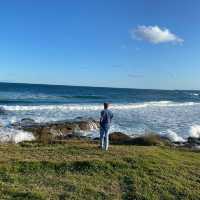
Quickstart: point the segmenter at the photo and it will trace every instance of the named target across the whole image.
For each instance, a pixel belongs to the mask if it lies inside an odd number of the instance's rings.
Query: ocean
[[[183,141],[190,136],[196,137],[200,136],[200,91],[172,90],[128,89],[110,88],[90,87],[68,86],[49,85],[28,84],[0,83],[0,110],[3,110],[0,115],[0,141],[5,141],[10,138],[17,137],[19,141],[26,139],[32,136],[28,133],[12,129],[10,125],[15,122],[19,121],[24,118],[29,118],[33,119],[37,122],[47,122],[70,119],[78,117],[99,119],[100,112],[103,108],[103,102],[108,102],[112,104],[110,108],[114,114],[114,118],[111,131],[120,131],[130,135],[137,135],[152,132],[157,133],[162,135],[166,135],[174,141]],[[98,132],[88,134],[98,135]]]

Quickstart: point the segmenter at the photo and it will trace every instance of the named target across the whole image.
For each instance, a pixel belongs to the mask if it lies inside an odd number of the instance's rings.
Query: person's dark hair
[[[109,107],[109,103],[104,103],[104,109],[107,109]]]

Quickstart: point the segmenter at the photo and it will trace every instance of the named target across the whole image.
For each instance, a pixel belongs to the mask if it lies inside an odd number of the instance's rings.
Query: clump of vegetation
[[[141,142],[140,145],[115,145],[111,146],[108,152],[99,150],[97,143],[85,140],[70,140],[53,144],[33,142],[24,142],[18,145],[6,144],[0,146],[0,199],[16,200],[21,199],[38,200],[55,199],[53,200],[76,199],[85,199],[89,200],[98,199],[120,199],[124,200],[131,199],[153,200],[166,199],[179,199],[181,200],[200,199],[200,164],[199,153],[188,150],[172,148],[168,146],[142,146],[142,144],[153,144],[148,142]]]

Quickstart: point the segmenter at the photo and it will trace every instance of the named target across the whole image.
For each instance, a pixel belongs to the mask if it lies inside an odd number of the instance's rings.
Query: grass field
[[[98,149],[98,145],[93,142],[82,140],[72,140],[62,144],[51,144],[29,143],[0,145],[0,199],[6,199],[23,200],[30,199],[35,200],[50,199],[54,200],[75,199],[87,200],[106,199],[142,200],[173,199],[184,199],[193,200],[200,199],[200,153],[187,150],[179,150],[168,147],[146,146],[133,146],[113,145],[107,153]]]

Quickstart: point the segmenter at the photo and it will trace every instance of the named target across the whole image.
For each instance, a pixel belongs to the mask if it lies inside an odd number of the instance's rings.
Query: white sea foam
[[[14,143],[18,143],[24,141],[31,141],[35,139],[32,133],[27,132],[20,130],[18,130],[10,128],[2,128],[4,127],[0,128],[0,142],[3,143],[11,142]]]
[[[164,136],[171,140],[173,142],[185,142],[186,140],[182,137],[180,136],[175,132],[169,129],[168,128],[167,133],[164,134]]]
[[[2,108],[8,111],[24,111],[43,110],[67,110],[71,111],[78,110],[101,110],[103,105],[99,104],[92,105],[88,104],[65,104],[63,105],[48,105],[28,106],[20,106],[18,105],[14,106],[10,106],[6,105],[2,106]],[[150,107],[176,107],[187,106],[200,105],[200,103],[191,102],[179,103],[174,102],[170,101],[161,101],[157,102],[148,102],[142,103],[122,104],[113,104],[111,105],[111,109],[121,110],[136,109]]]
[[[169,101],[155,101],[151,102],[137,103],[124,104],[120,103],[116,104],[111,104],[111,109],[114,114],[114,118],[111,129],[111,132],[116,131],[120,131],[126,133],[130,135],[135,134],[144,134],[146,128],[158,133],[167,133],[168,137],[173,141],[182,141],[189,136],[198,135],[194,137],[198,137],[200,130],[197,126],[193,126],[193,124],[200,124],[199,113],[200,115],[200,103],[190,102],[181,103]],[[98,120],[100,111],[102,108],[102,104],[85,104],[80,104],[44,105],[36,105],[24,106],[20,105],[16,106],[10,105],[5,105],[1,106],[6,113],[6,115],[0,115],[0,122],[4,127],[8,127],[11,123],[17,122],[24,118],[30,118],[40,123],[42,122],[46,122],[62,120],[73,119],[77,117],[81,117],[86,118],[90,117]],[[91,124],[91,129],[95,130],[91,132],[90,135],[97,135],[99,134],[93,124]]]
[[[190,135],[188,136],[196,138],[200,138],[200,125],[194,125],[190,127]]]
[[[197,93],[191,93],[191,95],[195,96],[199,96],[199,94]]]

